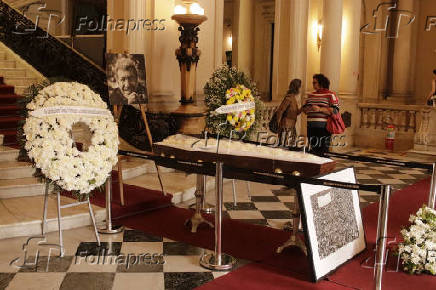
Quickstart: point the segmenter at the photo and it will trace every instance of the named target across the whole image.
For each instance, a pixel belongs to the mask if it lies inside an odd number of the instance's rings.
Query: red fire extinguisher
[[[395,127],[393,124],[389,124],[387,127],[387,132],[385,141],[385,145],[386,149],[392,151],[394,150],[395,134]]]

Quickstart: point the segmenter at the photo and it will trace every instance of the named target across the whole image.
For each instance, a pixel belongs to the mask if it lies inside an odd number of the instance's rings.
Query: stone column
[[[234,5],[234,11],[233,42],[232,56],[233,65],[237,66],[237,68],[252,77],[253,53],[253,26],[254,21],[253,17],[254,7],[254,1],[250,0],[235,0]]]
[[[290,2],[287,0],[276,0],[275,5],[274,37],[273,68],[272,93],[272,100],[278,102],[282,99],[288,85],[288,68],[289,48],[290,50],[289,42],[290,14],[289,16],[290,8]]]
[[[132,20],[136,23],[130,25],[133,31],[129,31],[127,35],[128,43],[128,52],[136,54],[146,54],[146,43],[145,34],[150,32],[145,29],[143,25],[143,21],[138,21],[147,19],[147,5],[146,1],[127,1],[128,7],[129,12],[127,20]]]
[[[414,78],[414,68],[416,49],[416,38],[418,26],[417,24],[413,25],[413,23],[407,25],[416,10],[415,4],[413,0],[403,0],[399,2],[398,9],[403,12],[397,13],[399,23],[398,38],[394,38],[393,41],[395,42],[394,51],[392,59],[392,82],[391,99],[388,98],[389,101],[396,101],[410,104],[415,102],[413,98],[414,92],[413,84]],[[396,30],[396,26],[392,29]]]
[[[108,0],[107,5],[107,9],[108,19],[113,19],[112,24],[108,24],[107,39],[107,51],[114,53],[121,53],[125,51],[128,47],[126,35],[124,31],[117,31],[117,29],[114,29],[116,19],[125,19],[125,6],[124,1],[112,0]]]
[[[325,74],[330,80],[331,84],[330,88],[336,91],[339,87],[341,64],[341,38],[342,24],[343,4],[343,0],[330,0],[324,1],[323,12],[323,29],[321,53],[321,73]]]
[[[342,95],[348,95],[353,97],[357,97],[358,91],[359,63],[360,33],[361,4],[361,0],[349,0],[344,2],[342,22],[342,31],[341,70],[339,88],[339,93]]]
[[[289,48],[288,73],[288,83],[293,79],[297,78],[302,80],[301,95],[303,95],[306,90],[306,80],[307,52],[307,39],[308,19],[309,5],[308,1],[302,0],[291,0],[289,9],[290,13],[290,20],[289,27],[290,31]],[[300,120],[303,119],[298,117],[296,127],[298,136],[299,135],[306,131],[306,124],[305,120]],[[300,98],[299,103],[302,104],[301,96]],[[304,117],[306,116],[302,115],[300,116]]]

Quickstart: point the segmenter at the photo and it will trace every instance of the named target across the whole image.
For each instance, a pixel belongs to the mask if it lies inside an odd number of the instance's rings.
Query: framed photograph
[[[146,104],[148,101],[148,97],[146,85],[146,78],[145,57],[141,54],[106,54],[106,61],[107,67],[106,67],[109,97],[111,105]]]
[[[302,183],[299,188],[299,195],[300,207],[305,234],[308,256],[313,268],[313,280],[317,281],[336,269],[343,264],[365,250],[366,243],[359,202],[359,195],[357,190],[335,188],[325,186]],[[354,168],[348,168],[320,177],[322,179],[351,183],[356,183]]]

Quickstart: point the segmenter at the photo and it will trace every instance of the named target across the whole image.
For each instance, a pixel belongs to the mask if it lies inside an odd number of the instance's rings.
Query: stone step
[[[0,180],[0,200],[14,198],[32,196],[40,196],[44,194],[45,187],[44,183],[40,182],[38,178],[28,177],[29,178],[13,179],[8,179]]]
[[[130,157],[126,158],[123,158],[122,163],[123,179],[129,179],[145,174],[156,173],[156,168],[153,161],[137,158]],[[172,172],[175,170],[162,167],[159,168],[162,173],[167,172]],[[113,170],[118,171],[118,167],[114,166]]]
[[[0,60],[0,68],[14,68],[18,67],[16,65],[16,61],[14,60]]]
[[[195,197],[196,183],[196,174],[187,174],[183,172],[166,172],[161,174],[163,182],[165,192],[172,194],[173,196],[172,202],[176,204],[184,202],[191,200]],[[133,178],[124,181],[125,184],[133,185],[153,190],[160,191],[161,189],[156,172],[151,174],[146,174]],[[213,189],[215,185],[215,179],[211,177],[207,177],[207,189],[208,191]],[[224,184],[229,182],[232,180],[224,179]],[[128,195],[128,192],[124,192],[125,196]]]
[[[35,172],[35,168],[33,167],[31,163],[26,162],[10,161],[0,162],[0,179],[16,179],[23,178],[32,177]]]
[[[5,77],[25,77],[26,75],[26,70],[23,68],[0,68],[0,75],[1,75]],[[1,51],[0,53],[0,58],[1,56]]]
[[[17,149],[5,146],[0,146],[0,160],[1,162],[6,161],[15,161],[18,156],[19,150]]]
[[[15,86],[15,94],[20,95],[22,96],[26,94],[29,86]]]
[[[9,77],[5,76],[4,78],[4,82],[9,85],[18,86],[23,86],[28,87],[33,84],[38,82],[36,78],[24,77]]]
[[[0,204],[0,238],[3,239],[21,236],[29,236],[41,234],[41,223],[43,208],[43,196],[37,196],[35,197],[26,197],[14,198],[3,200]],[[91,225],[91,220],[88,213],[88,207],[86,204],[76,207],[62,209],[62,229],[64,230]],[[48,202],[47,232],[57,231],[57,220],[56,199],[54,195],[50,195]],[[93,205],[93,208],[97,222],[102,222],[105,217],[105,209]],[[61,196],[61,205],[75,202],[75,200]],[[22,206],[24,205],[33,205],[31,206]]]
[[[13,149],[7,150],[8,147],[2,146],[0,149],[0,162],[3,158],[4,160],[0,166],[0,200],[2,199],[18,197],[44,195],[44,184],[37,179],[31,176],[35,170],[30,163],[20,162],[14,161],[18,155],[18,149]],[[149,161],[145,160],[123,160],[123,180],[134,178],[141,175],[148,174],[152,174],[155,170],[154,165]],[[162,173],[168,173],[172,169],[161,168]]]

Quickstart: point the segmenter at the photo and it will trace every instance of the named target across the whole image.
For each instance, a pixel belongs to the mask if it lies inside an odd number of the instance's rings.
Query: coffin
[[[206,140],[179,134],[169,137],[161,142],[154,144],[154,152],[159,155],[178,159],[178,160],[190,162],[214,162],[221,161],[226,165],[231,167],[249,169],[256,172],[273,173],[285,173],[294,174],[297,172],[303,177],[312,177],[332,172],[335,168],[336,164],[333,160],[301,152],[295,152],[280,148],[276,148],[241,142],[237,141],[221,140],[218,143],[216,139],[208,139],[206,144]]]

